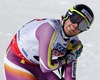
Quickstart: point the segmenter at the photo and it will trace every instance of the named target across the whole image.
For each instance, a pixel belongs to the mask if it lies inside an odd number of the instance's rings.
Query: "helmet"
[[[94,19],[94,15],[92,10],[86,5],[82,4],[77,4],[79,5],[76,5],[68,10],[63,19],[64,21],[65,22],[71,15],[73,18],[70,18],[73,20],[71,21],[72,23],[74,18],[73,15],[75,15],[75,13],[79,14],[81,17],[85,18],[86,22],[88,26],[87,28],[89,29],[91,24],[92,24],[92,23]],[[74,22],[76,20],[75,18]]]

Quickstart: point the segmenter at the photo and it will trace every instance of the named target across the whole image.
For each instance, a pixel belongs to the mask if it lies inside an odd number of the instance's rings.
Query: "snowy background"
[[[100,0],[0,0],[0,80],[4,80],[3,69],[3,60],[5,53],[6,55],[5,51],[9,43],[13,36],[17,31],[19,29],[26,23],[31,20],[35,18],[59,18],[60,20],[61,15],[65,14],[68,9],[74,5],[80,3],[84,3],[90,6],[93,10],[95,15],[95,19],[93,25],[92,25],[90,30],[86,32],[79,35],[79,36],[82,41],[84,45],[84,51],[83,51],[81,56],[78,61],[77,70],[77,80],[100,80],[100,61],[100,37],[99,32],[100,34],[100,28],[99,24],[100,20]]]

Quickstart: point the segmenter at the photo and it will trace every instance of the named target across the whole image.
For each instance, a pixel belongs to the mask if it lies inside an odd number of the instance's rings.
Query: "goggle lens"
[[[84,31],[88,29],[89,27],[88,28],[88,24],[86,20],[86,19],[77,13],[71,13],[73,14],[69,16],[71,22],[73,23],[77,23],[78,24],[78,28],[80,31]]]

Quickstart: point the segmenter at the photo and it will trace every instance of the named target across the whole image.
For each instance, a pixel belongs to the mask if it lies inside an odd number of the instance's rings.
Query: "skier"
[[[83,4],[78,4],[68,10],[66,14],[62,18],[62,20],[56,19],[50,19],[46,18],[42,19],[35,19],[29,22],[22,27],[14,36],[10,43],[8,48],[7,49],[7,53],[4,60],[4,68],[5,72],[6,80],[76,80],[76,71],[77,59],[80,55],[82,51],[83,47],[83,45],[81,41],[79,39],[77,35],[89,29],[94,19],[94,15],[92,11],[87,5]],[[53,72],[56,70],[60,71],[61,75],[61,78],[60,78]],[[61,72],[60,70],[61,68]]]

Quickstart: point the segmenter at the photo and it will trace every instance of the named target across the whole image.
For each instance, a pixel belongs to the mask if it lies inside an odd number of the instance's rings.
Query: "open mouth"
[[[70,33],[72,33],[76,30],[75,29],[72,25],[69,25],[68,28],[67,28]]]
[[[73,26],[70,26],[70,29],[74,31],[75,30]]]

